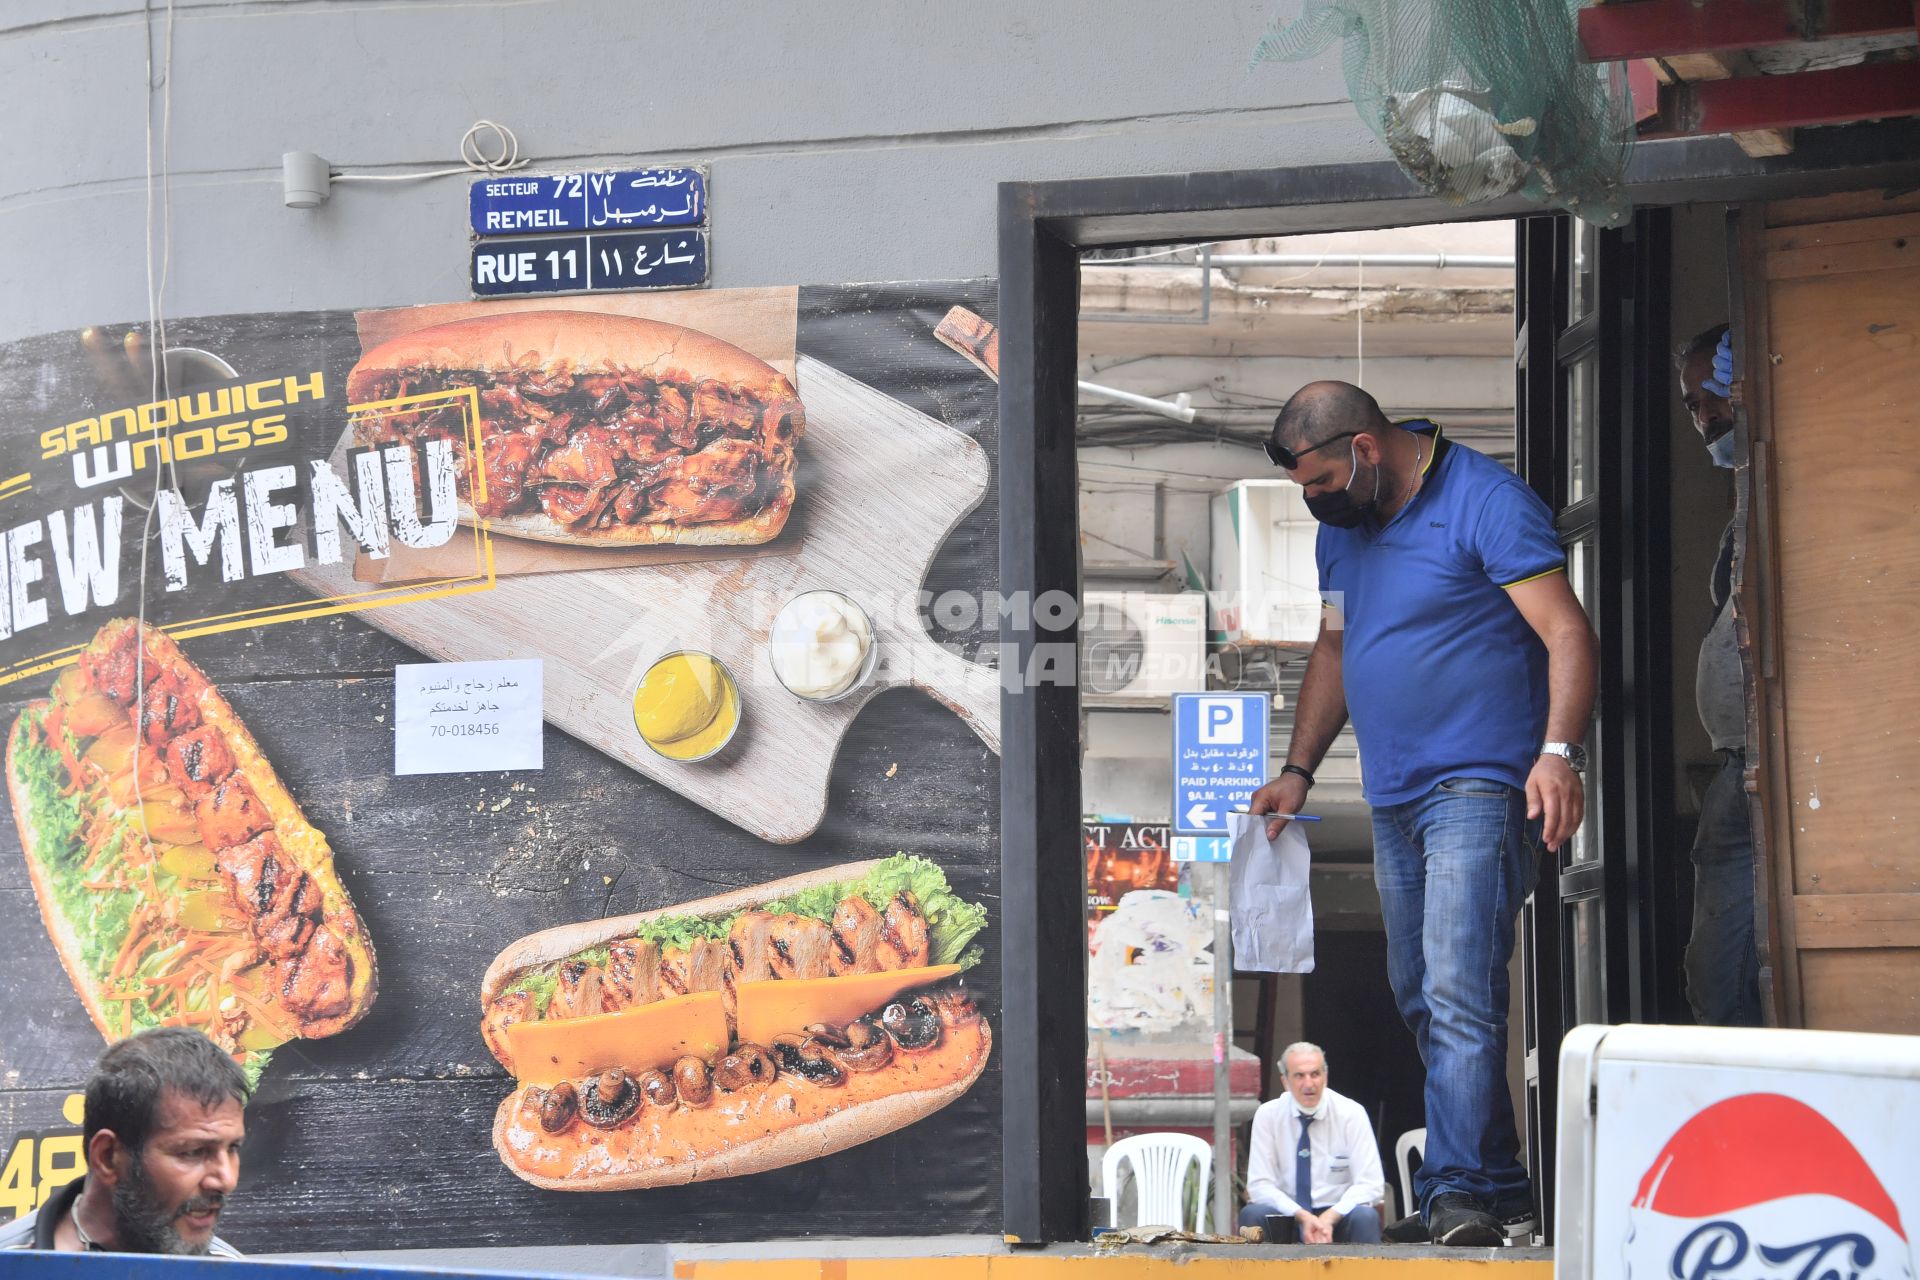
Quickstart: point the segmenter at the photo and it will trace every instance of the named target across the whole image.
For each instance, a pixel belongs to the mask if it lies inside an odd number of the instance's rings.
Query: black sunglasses
[[[1345,431],[1298,452],[1276,443],[1271,436],[1262,441],[1267,457],[1275,464],[1290,471],[1297,468],[1305,456],[1318,451],[1341,440],[1357,436],[1360,431]]]

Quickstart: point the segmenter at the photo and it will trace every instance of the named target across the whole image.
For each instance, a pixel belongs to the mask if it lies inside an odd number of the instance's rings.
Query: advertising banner
[[[195,1026],[235,1056],[255,1082],[242,1179],[218,1230],[245,1252],[972,1232],[1000,1230],[998,617],[994,383],[933,333],[954,308],[991,322],[991,281],[480,302],[384,311],[233,316],[53,334],[0,346],[0,693],[11,819],[0,830],[0,1222],[31,1211],[81,1170],[79,1090],[105,1043],[152,1026]]]

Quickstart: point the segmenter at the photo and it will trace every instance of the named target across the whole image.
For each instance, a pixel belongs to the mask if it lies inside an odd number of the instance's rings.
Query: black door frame
[[[1596,960],[1599,1021],[1667,1022],[1677,1014],[1677,950],[1687,935],[1675,895],[1659,890],[1686,866],[1687,854],[1664,819],[1672,810],[1672,744],[1667,729],[1672,697],[1669,584],[1673,551],[1663,523],[1670,506],[1667,368],[1671,210],[1640,208],[1626,226],[1594,235],[1591,302],[1577,318],[1570,313],[1576,238],[1584,232],[1565,214],[1534,214],[1516,223],[1516,470],[1552,509],[1563,546],[1580,545],[1595,567],[1586,602],[1600,641],[1600,676],[1588,778],[1589,836],[1603,855],[1577,864],[1562,856],[1542,866],[1539,885],[1524,907],[1521,922],[1525,1019],[1522,1029],[1528,1152],[1551,1244],[1559,1039],[1581,1017],[1576,970]],[[1586,428],[1588,485],[1577,502],[1568,489],[1573,450],[1571,370],[1586,359],[1596,362]],[[1585,946],[1572,941],[1571,912],[1591,902],[1599,925]]]
[[[1034,601],[1049,590],[1079,595],[1074,442],[1079,253],[1086,248],[1398,226],[1474,218],[1512,218],[1539,211],[1515,197],[1463,210],[1426,195],[1391,163],[1004,184],[999,187],[1001,590],[1008,599]],[[1077,690],[1047,671],[1072,671],[1076,628],[1043,631],[1010,609],[1003,614],[1002,785],[1002,938],[1005,984],[1001,1016],[1004,1230],[1009,1242],[1032,1243],[1085,1239],[1089,1221],[1085,1153],[1085,973]],[[1721,203],[1920,185],[1920,121],[1803,131],[1793,155],[1762,159],[1747,157],[1728,139],[1678,141],[1638,147],[1629,172],[1629,194],[1637,205]]]

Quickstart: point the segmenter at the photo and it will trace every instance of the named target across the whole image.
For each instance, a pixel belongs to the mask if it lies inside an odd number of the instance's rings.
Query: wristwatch
[[[1584,773],[1588,762],[1588,755],[1583,745],[1563,742],[1545,742],[1540,750],[1539,755],[1554,755],[1562,758],[1575,773]]]

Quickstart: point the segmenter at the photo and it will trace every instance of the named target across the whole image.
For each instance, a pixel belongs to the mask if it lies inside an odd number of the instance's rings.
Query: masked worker
[[[1251,799],[1254,814],[1300,813],[1320,760],[1351,715],[1374,831],[1375,861],[1394,995],[1425,1067],[1426,1147],[1415,1182],[1416,1214],[1388,1231],[1389,1238],[1463,1246],[1498,1245],[1533,1219],[1533,1201],[1506,1079],[1508,975],[1518,913],[1538,874],[1536,839],[1555,851],[1579,829],[1584,813],[1584,741],[1594,698],[1597,642],[1564,572],[1564,556],[1547,506],[1507,468],[1451,442],[1430,422],[1389,423],[1372,396],[1347,382],[1323,381],[1303,386],[1285,405],[1266,444],[1270,458],[1302,486],[1309,511],[1320,521],[1316,556],[1325,610],[1299,693],[1286,766]]]
[[[1755,933],[1755,875],[1753,841],[1744,782],[1747,745],[1744,672],[1735,634],[1732,583],[1735,525],[1728,522],[1708,586],[1715,615],[1700,648],[1696,678],[1696,708],[1717,757],[1718,768],[1703,797],[1698,829],[1691,853],[1695,876],[1693,924],[1685,957],[1686,991],[1695,1020],[1701,1025],[1762,1026]],[[1732,371],[1731,330],[1724,323],[1702,332],[1681,348],[1676,360],[1684,403],[1715,467],[1734,467],[1734,416],[1729,400]]]

